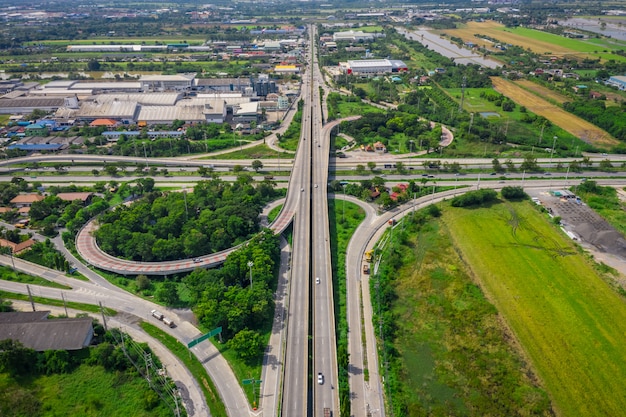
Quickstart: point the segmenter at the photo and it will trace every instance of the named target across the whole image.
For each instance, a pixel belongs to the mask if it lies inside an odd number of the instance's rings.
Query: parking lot
[[[582,202],[577,202],[577,198],[563,198],[552,195],[547,192],[541,192],[530,197],[537,197],[544,207],[550,211],[553,216],[560,216],[564,229],[574,234],[583,247],[590,245],[599,252],[611,254],[621,258],[623,264],[626,259],[626,241],[622,235],[606,221],[594,211]]]

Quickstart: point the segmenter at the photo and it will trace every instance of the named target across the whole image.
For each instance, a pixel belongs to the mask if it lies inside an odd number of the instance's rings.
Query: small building
[[[375,152],[380,152],[385,153],[387,152],[387,148],[386,147],[382,142],[378,141],[373,144],[373,148]]]
[[[120,125],[120,122],[112,119],[96,119],[89,123],[90,128],[91,127],[101,127],[103,126],[109,128],[114,128]]]
[[[626,90],[626,76],[613,76],[609,78],[609,79],[606,83],[619,89],[620,90]]]
[[[24,131],[25,135],[30,137],[35,136],[48,136],[48,126],[44,124],[36,123],[24,127]]]
[[[37,242],[32,239],[28,239],[25,241],[19,243],[15,243],[11,241],[4,239],[0,239],[0,247],[6,247],[11,248],[12,255],[18,254],[28,249]]]
[[[39,194],[33,193],[26,194],[20,194],[13,198],[10,202],[13,205],[17,208],[30,207],[35,202],[42,201],[45,197]]]
[[[279,73],[296,73],[300,72],[300,68],[298,66],[294,65],[276,65],[274,69],[274,72]]]
[[[56,194],[57,197],[64,201],[72,202],[77,200],[82,202],[84,206],[89,205],[94,194],[91,192],[69,192],[65,193],[60,193]]]

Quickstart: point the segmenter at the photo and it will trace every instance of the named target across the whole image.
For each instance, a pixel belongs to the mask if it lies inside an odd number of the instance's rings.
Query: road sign
[[[222,332],[222,327],[218,327],[218,328],[212,330],[207,333],[189,342],[187,346],[190,348],[200,343],[205,340]]]
[[[253,384],[258,383],[260,384],[262,381],[263,380],[249,379],[242,380],[242,382],[245,385]]]

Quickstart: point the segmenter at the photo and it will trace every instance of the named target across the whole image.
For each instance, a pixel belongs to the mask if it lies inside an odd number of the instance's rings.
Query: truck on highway
[[[332,417],[332,414],[330,408],[326,407],[323,409],[324,415],[324,417]]]
[[[366,262],[372,262],[373,251],[371,250],[365,252],[365,258]]]
[[[159,320],[163,320],[164,316],[163,314],[156,310],[152,310],[151,312],[152,316]]]
[[[163,317],[163,323],[169,327],[172,328],[174,327],[174,321],[166,317]]]
[[[363,274],[369,274],[370,272],[370,268],[368,264],[364,264],[363,267]]]

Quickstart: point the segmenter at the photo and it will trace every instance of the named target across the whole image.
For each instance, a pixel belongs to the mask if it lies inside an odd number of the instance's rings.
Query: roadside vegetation
[[[279,237],[268,230],[265,230],[250,240],[248,244],[231,253],[220,268],[208,269],[197,269],[181,279],[183,291],[187,291],[191,299],[190,305],[199,322],[199,327],[205,332],[221,327],[223,344],[215,345],[229,362],[238,380],[254,378],[260,381],[263,353],[270,337],[275,307],[274,299],[277,283],[277,275],[280,264],[280,254]],[[251,390],[247,392],[250,403],[254,401]]]
[[[100,313],[101,311],[100,306],[91,304],[81,303],[69,301],[65,301],[43,297],[33,296],[32,301],[37,304],[47,305],[59,307],[67,307],[73,309],[95,313]],[[30,301],[29,295],[0,290],[0,299],[26,301]],[[103,307],[105,312],[108,316],[113,316],[117,315],[117,311],[107,307]]]
[[[297,111],[293,117],[291,122],[289,126],[283,135],[277,134],[278,142],[281,147],[286,150],[295,151],[299,145],[301,133],[302,125],[302,111],[304,103],[301,99],[297,104]]]
[[[145,379],[127,358],[110,333],[105,333],[101,325],[96,325],[96,334],[101,335],[96,346],[76,351],[66,351],[62,350],[39,352],[24,347],[18,342],[8,340],[0,341],[0,416],[49,416],[51,412],[55,415],[108,416],[112,417],[122,415],[165,417],[171,415],[171,410],[149,386]],[[146,344],[137,344],[144,351],[151,352]],[[143,360],[133,352],[129,352],[133,360]],[[155,364],[160,367],[158,358],[152,355]]]
[[[335,321],[339,375],[339,383],[338,387],[341,406],[340,415],[351,415],[350,408],[350,389],[348,379],[349,366],[348,347],[348,334],[346,292],[346,260],[345,256],[349,242],[354,232],[366,216],[362,208],[355,204],[344,200],[328,199],[329,213],[330,238],[333,273],[333,296],[336,314]],[[353,328],[353,331],[360,331]]]
[[[465,415],[469,416],[502,415],[512,416],[519,415],[553,416],[549,397],[538,385],[531,369],[515,346],[510,343],[511,335],[500,319],[496,308],[487,300],[455,246],[446,218],[450,209],[432,205],[403,218],[402,225],[395,228],[393,235],[387,235],[386,243],[377,248],[376,257],[381,259],[379,272],[370,281],[375,324],[382,320],[381,333],[377,332],[379,339],[381,368],[386,382],[386,394],[395,415],[434,416]],[[464,211],[459,216],[462,220],[465,215]]]
[[[623,298],[604,282],[597,269],[587,258],[578,255],[578,249],[545,217],[538,215],[534,205],[529,202],[493,202],[486,206],[472,209],[456,208],[444,209],[443,224],[450,235],[454,246],[467,264],[471,266],[472,278],[482,289],[510,329],[515,341],[519,343],[526,359],[548,393],[558,414],[598,416],[619,413],[626,405],[623,397],[615,396],[613,382],[626,373],[626,364],[621,353],[617,337],[626,331],[626,309]]]
[[[64,289],[71,289],[71,287],[61,284],[36,276],[25,274],[20,272],[4,266],[0,266],[0,279],[7,281],[25,283],[23,284],[28,284],[44,286],[55,288]]]
[[[595,181],[585,181],[575,187],[576,194],[592,209],[603,217],[610,224],[624,235],[626,235],[626,215],[624,203],[620,199],[618,195],[618,191],[612,187],[599,186]]]
[[[213,417],[225,417],[228,415],[220,397],[214,382],[209,376],[201,362],[193,355],[191,355],[187,347],[171,336],[152,324],[142,321],[140,324],[143,330],[151,336],[158,340],[183,363],[190,372],[202,390],[209,409]]]

